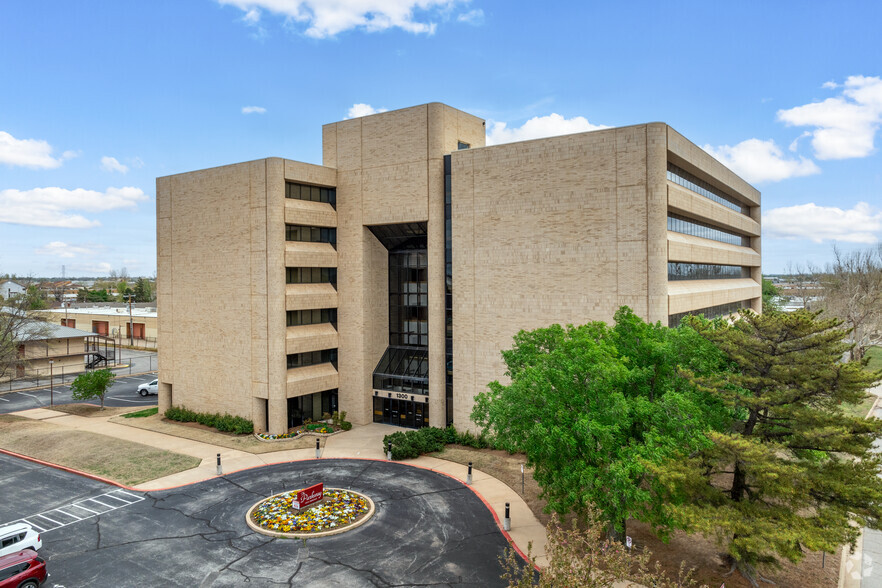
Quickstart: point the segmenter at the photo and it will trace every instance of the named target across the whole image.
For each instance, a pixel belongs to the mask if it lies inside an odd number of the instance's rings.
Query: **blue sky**
[[[6,0],[0,6],[0,274],[55,275],[102,275],[125,267],[130,275],[155,274],[155,177],[273,155],[321,164],[321,125],[362,113],[439,101],[487,119],[489,140],[497,142],[653,121],[665,121],[751,181],[763,193],[765,273],[783,272],[789,263],[822,265],[831,259],[834,244],[845,250],[874,246],[882,237],[882,159],[878,146],[882,111],[882,41],[878,33],[882,7],[878,2],[558,2],[410,0],[175,0],[92,2]]]

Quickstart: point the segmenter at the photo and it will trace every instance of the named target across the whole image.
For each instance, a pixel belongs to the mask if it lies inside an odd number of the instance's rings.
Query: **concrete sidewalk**
[[[227,473],[282,462],[315,459],[315,448],[254,454],[110,422],[108,417],[81,417],[47,409],[31,409],[13,414],[63,427],[97,433],[200,458],[201,462],[198,467],[138,485],[137,489],[147,491],[186,485],[216,477],[216,455],[221,454],[223,471]],[[477,469],[473,469],[471,489],[480,497],[495,515],[501,530],[506,502],[510,504],[511,530],[508,534],[512,542],[525,555],[531,541],[538,566],[547,565],[545,554],[546,536],[545,529],[518,493],[504,483]],[[388,425],[369,424],[326,438],[321,453],[321,458],[348,458],[386,460],[382,446],[383,436],[402,429]],[[442,473],[465,483],[467,475],[467,466],[432,457],[422,456],[416,459],[400,462]]]

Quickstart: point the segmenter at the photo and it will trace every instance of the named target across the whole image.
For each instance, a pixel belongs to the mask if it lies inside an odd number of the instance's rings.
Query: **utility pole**
[[[129,324],[130,340],[130,345],[134,348],[134,332],[133,328],[132,307],[132,303],[134,294],[123,295],[128,299],[129,309],[129,316],[130,320]]]

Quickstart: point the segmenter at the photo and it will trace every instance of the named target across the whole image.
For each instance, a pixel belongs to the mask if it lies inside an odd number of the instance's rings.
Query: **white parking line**
[[[0,401],[9,402],[10,402],[9,400],[4,398],[1,395],[0,397]]]
[[[28,524],[41,533],[51,531],[96,516],[107,513],[144,500],[144,496],[140,496],[118,489],[93,497],[81,500],[70,504],[14,521],[7,524],[22,523]],[[98,511],[85,507],[79,503],[90,501],[101,505],[108,509],[105,511]],[[58,513],[74,520],[69,522],[60,522],[46,515]],[[92,513],[81,518],[67,511],[72,508],[77,508]],[[113,499],[123,504],[111,505],[101,502],[98,498]],[[54,526],[32,521],[44,519],[54,524]],[[128,498],[120,498],[119,493],[127,497]],[[0,527],[6,526],[0,523]],[[61,518],[58,514],[54,516]]]
[[[17,394],[28,396],[37,400],[41,402],[39,398],[36,396],[23,392],[14,392]]]
[[[113,400],[117,401],[121,401],[135,403],[152,403],[152,401],[146,400],[148,401],[138,400],[130,400],[122,398],[116,397],[112,397]]]

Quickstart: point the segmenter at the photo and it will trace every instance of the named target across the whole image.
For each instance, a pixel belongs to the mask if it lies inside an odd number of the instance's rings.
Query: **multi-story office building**
[[[499,350],[509,348],[518,329],[610,319],[625,304],[650,321],[675,325],[686,312],[718,317],[744,307],[760,311],[760,193],[663,122],[485,147],[484,121],[445,105],[435,103],[324,125],[322,166],[272,158],[164,177],[157,180],[160,409],[179,404],[198,411],[225,411],[254,420],[257,429],[278,433],[299,422],[339,408],[357,425],[375,421],[410,426],[469,426],[474,395],[505,371]]]

